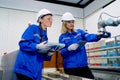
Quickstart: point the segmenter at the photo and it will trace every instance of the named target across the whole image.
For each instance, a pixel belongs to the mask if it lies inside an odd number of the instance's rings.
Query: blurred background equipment
[[[115,27],[117,27],[120,23],[120,16],[117,17],[109,15],[110,14],[105,13],[101,13],[99,18],[98,21],[98,30],[99,32],[102,31],[106,32],[106,27],[110,26]],[[103,19],[103,14],[107,15],[109,17],[107,19]]]

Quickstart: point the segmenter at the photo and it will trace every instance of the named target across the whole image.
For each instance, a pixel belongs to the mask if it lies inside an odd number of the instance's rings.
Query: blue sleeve
[[[86,37],[86,41],[89,42],[95,42],[99,41],[98,36],[97,38],[97,34],[87,34]]]
[[[30,26],[25,30],[25,31],[22,36],[22,38],[19,43],[20,49],[24,51],[34,52],[37,51],[36,46],[36,42],[34,40],[34,28],[36,27]]]
[[[97,34],[90,34],[85,31],[78,29],[77,32],[80,33],[81,33],[83,40],[87,41],[88,42],[94,42],[99,41],[98,36],[97,38]]]
[[[67,48],[67,46],[64,47],[64,48],[60,50],[60,53],[62,57],[65,57],[69,55],[70,54]],[[62,34],[59,38],[59,43],[60,43],[67,45],[62,41],[63,37]]]

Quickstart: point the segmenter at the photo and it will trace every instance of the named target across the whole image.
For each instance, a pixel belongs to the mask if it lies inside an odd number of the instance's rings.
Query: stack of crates
[[[107,59],[105,58],[99,58],[102,57],[106,57],[107,53],[107,51],[95,51],[94,53],[94,50],[102,49],[100,48],[101,46],[104,47],[105,45],[105,40],[102,40],[98,42],[93,42],[86,45],[86,48],[88,52],[88,56],[89,60],[88,63],[89,61],[89,65],[94,67],[97,66],[106,66],[107,62]],[[90,51],[92,51],[93,49],[93,52],[89,52]]]

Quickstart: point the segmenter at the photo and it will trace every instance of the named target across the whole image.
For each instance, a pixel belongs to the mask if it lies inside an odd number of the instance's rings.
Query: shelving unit
[[[90,67],[93,68],[108,69],[119,69],[120,71],[120,35],[118,36],[116,36],[111,38],[103,39],[98,42],[90,43],[89,45],[89,42],[86,46],[88,58],[88,62]]]

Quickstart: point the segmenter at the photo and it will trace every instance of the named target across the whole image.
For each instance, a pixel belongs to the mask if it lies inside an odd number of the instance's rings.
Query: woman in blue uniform
[[[91,71],[89,67],[88,68],[87,56],[85,46],[84,46],[86,42],[95,42],[99,41],[103,36],[104,38],[104,33],[99,35],[95,34],[89,34],[81,29],[77,29],[77,30],[74,29],[74,25],[75,19],[71,13],[67,12],[63,14],[62,19],[62,25],[61,34],[59,38],[59,43],[63,43],[65,44],[65,48],[61,50],[60,51],[61,54],[63,58],[63,64],[64,70],[66,74],[78,76],[91,79],[94,79],[94,76]],[[108,36],[106,37],[110,37],[110,33],[107,32],[107,34]]]
[[[33,24],[28,27],[23,34],[19,43],[19,47],[20,47],[19,51],[15,64],[14,68],[14,72],[16,73],[18,80],[41,80],[42,74],[42,69],[44,60],[49,60],[51,59],[51,55],[50,55],[51,53],[49,52],[50,48],[46,43],[48,41],[47,32],[47,27],[51,27],[52,23],[52,14],[49,10],[45,9],[43,9],[39,11],[37,21],[40,24],[38,25]]]

